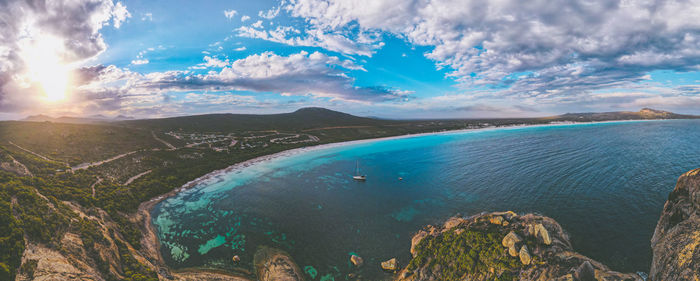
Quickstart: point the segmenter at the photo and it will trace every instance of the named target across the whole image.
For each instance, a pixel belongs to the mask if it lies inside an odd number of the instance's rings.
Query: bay
[[[664,203],[678,176],[700,165],[700,120],[669,120],[660,121],[618,122],[507,128],[430,135],[357,143],[307,151],[256,163],[218,176],[161,202],[151,211],[166,262],[174,268],[199,267],[234,269],[231,259],[235,254],[243,258],[239,266],[252,270],[252,256],[258,246],[270,246],[286,250],[313,280],[344,280],[347,273],[358,273],[371,281],[391,277],[379,268],[380,262],[396,256],[404,265],[409,261],[410,236],[425,225],[438,223],[455,214],[472,215],[480,212],[513,210],[519,213],[532,212],[554,217],[570,235],[575,250],[622,272],[648,271],[651,260],[650,239]],[[357,270],[348,261],[352,253],[365,258],[365,265]],[[358,161],[367,182],[356,182],[351,179]]]

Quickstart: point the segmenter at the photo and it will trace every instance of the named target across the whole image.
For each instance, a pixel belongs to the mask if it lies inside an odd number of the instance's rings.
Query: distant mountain
[[[258,114],[211,114],[154,119],[133,120],[119,122],[123,124],[162,130],[210,131],[225,132],[255,130],[277,130],[294,131],[327,127],[372,126],[391,123],[392,121],[361,117],[322,108],[311,107],[300,109],[291,113],[256,115]]]
[[[83,117],[63,116],[55,118],[47,115],[40,114],[36,115],[29,116],[20,121],[43,122],[63,123],[80,124],[103,123],[116,121],[127,120],[131,120],[134,118],[121,115],[114,118],[111,118],[100,114]]]
[[[583,122],[592,121],[627,120],[654,119],[695,119],[700,118],[700,116],[678,114],[666,111],[648,108],[644,108],[637,112],[624,111],[614,112],[590,113],[568,113],[558,116],[548,117],[545,119],[556,119],[564,121],[579,121]]]
[[[55,118],[43,114],[26,117],[23,121],[85,124],[90,123],[96,123],[117,122],[124,125],[169,131],[174,130],[197,131],[215,131],[220,132],[274,130],[294,131],[333,127],[349,127],[390,125],[410,123],[443,122],[448,120],[430,119],[412,120],[382,119],[374,117],[362,117],[318,107],[300,108],[292,113],[270,114],[210,114],[174,117],[153,119],[137,119],[122,115],[112,118],[101,115],[94,115],[87,117],[70,117],[66,116]],[[570,113],[554,116],[535,118],[506,118],[462,119],[468,122],[486,122],[494,124],[529,123],[539,123],[557,121],[588,122],[597,121],[660,119],[696,119],[700,116],[678,114],[666,111],[648,108],[644,108],[636,112],[627,111],[609,112]],[[449,122],[456,122],[460,119],[450,119]]]
[[[42,122],[49,121],[53,121],[56,119],[54,118],[46,115],[40,114],[39,115],[35,115],[29,116],[22,120],[23,121]]]

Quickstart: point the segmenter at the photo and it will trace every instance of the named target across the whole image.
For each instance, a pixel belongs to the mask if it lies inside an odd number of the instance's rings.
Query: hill
[[[39,122],[66,123],[77,124],[83,124],[104,123],[116,121],[129,120],[134,119],[131,117],[120,115],[114,118],[110,118],[106,116],[100,115],[96,115],[84,117],[64,116],[59,117],[55,118],[44,114],[35,115],[29,116],[20,121]]]
[[[658,119],[695,119],[700,118],[700,116],[678,114],[666,111],[648,108],[644,108],[637,112],[624,111],[595,113],[567,113],[562,115],[549,117],[553,119],[560,119],[563,121],[579,121],[584,122],[618,120],[635,120]]]
[[[366,126],[386,124],[392,122],[383,120],[361,117],[322,108],[303,108],[290,113],[274,114],[212,114],[152,119],[131,120],[118,122],[123,125],[168,131],[175,131],[179,130],[186,131],[220,132],[276,130],[295,131],[316,128],[346,126]]]

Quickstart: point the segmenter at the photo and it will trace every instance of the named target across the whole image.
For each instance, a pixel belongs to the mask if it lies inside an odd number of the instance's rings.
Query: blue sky
[[[319,106],[361,115],[394,118],[460,118],[541,116],[572,112],[635,110],[645,107],[700,114],[700,14],[700,3],[667,1],[634,2],[608,1],[557,1],[524,5],[519,1],[409,1],[387,0],[338,1],[324,0],[248,1],[121,1],[106,0],[49,1],[42,7],[28,6],[25,1],[12,0],[2,4],[0,42],[0,119],[43,113],[54,115],[92,115],[154,117],[222,112],[245,113],[289,112],[302,107]],[[66,87],[55,77],[47,77],[35,69],[65,69],[68,79]],[[38,62],[28,54],[52,54]]]

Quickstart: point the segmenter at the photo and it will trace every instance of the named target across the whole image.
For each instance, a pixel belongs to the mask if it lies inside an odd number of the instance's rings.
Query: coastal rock
[[[652,281],[700,280],[700,169],[696,169],[686,173],[679,178],[674,190],[669,194],[651,241],[653,256],[649,277]]]
[[[350,259],[351,263],[357,267],[359,267],[363,265],[363,259],[359,256],[355,255],[351,255]]]
[[[494,216],[489,219],[490,223],[498,225],[502,225],[504,221],[503,217],[499,216]]]
[[[522,240],[515,232],[511,231],[504,237],[502,241],[502,245],[505,247],[511,247],[518,243],[522,241]]]
[[[414,258],[416,253],[415,249],[416,245],[424,238],[429,234],[425,231],[423,230],[419,230],[412,238],[410,252]]]
[[[547,245],[551,245],[552,242],[548,232],[545,227],[541,224],[538,224],[534,226],[535,232],[535,236],[541,239],[544,244]]]
[[[523,265],[529,265],[531,261],[531,257],[526,245],[523,245],[519,252],[519,256],[520,260]]]
[[[574,274],[574,277],[578,280],[595,280],[595,270],[589,261],[584,261],[576,270]]]
[[[385,271],[396,272],[398,269],[398,262],[396,258],[392,258],[392,259],[382,262],[381,261],[381,265],[382,269],[387,270]]]
[[[567,235],[558,223],[551,218],[530,214],[517,216],[513,213],[507,216],[501,212],[473,216],[466,219],[461,223],[448,230],[442,229],[432,232],[425,231],[417,233],[412,242],[412,253],[414,258],[400,271],[395,280],[403,281],[472,280],[476,281],[495,280],[558,280],[562,281],[585,280],[575,278],[574,273],[586,262],[585,269],[593,269],[595,281],[611,280],[642,281],[638,275],[611,271],[607,266],[573,251]],[[490,219],[500,215],[508,224],[493,224]],[[531,236],[528,229],[532,228],[532,234],[535,235],[536,229],[539,236]],[[518,234],[525,234],[524,238]],[[546,237],[543,230],[547,231]],[[546,245],[547,240],[551,245]]]
[[[304,280],[300,269],[288,254],[282,250],[266,247],[260,247],[256,252],[254,256],[254,261],[255,269],[258,280],[263,281],[299,281]]]
[[[444,223],[443,230],[448,230],[453,228],[457,226],[465,221],[463,218],[457,217],[451,217]]]
[[[515,257],[519,255],[519,251],[517,249],[515,245],[510,245],[512,246],[508,247],[508,252],[510,256]]]

